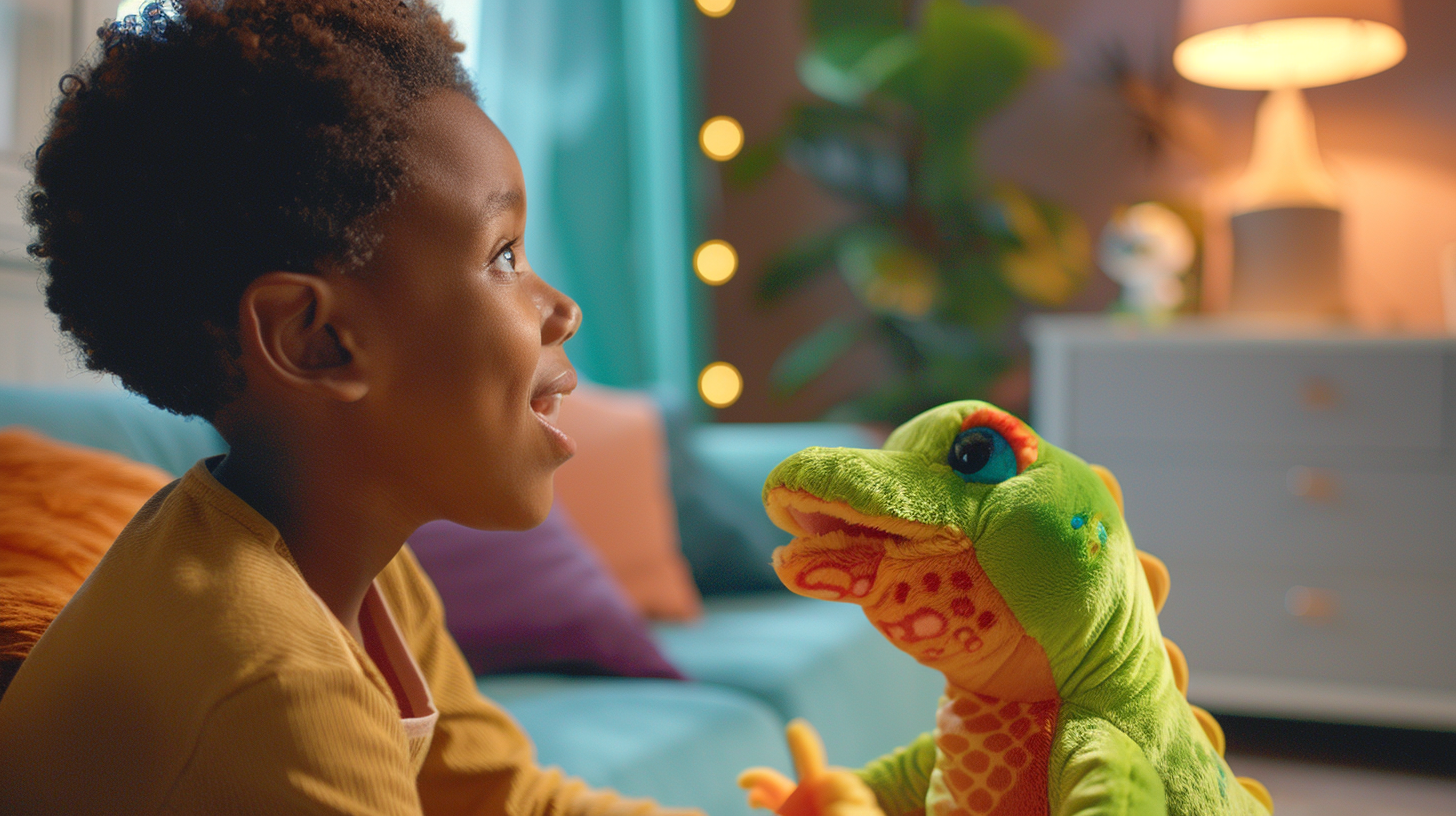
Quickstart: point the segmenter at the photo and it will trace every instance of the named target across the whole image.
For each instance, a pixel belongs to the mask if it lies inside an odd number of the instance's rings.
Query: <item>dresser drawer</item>
[[[1179,559],[1194,559],[1208,563],[1299,567],[1317,564],[1329,570],[1349,570],[1401,575],[1442,575],[1456,580],[1456,474],[1437,472],[1375,471],[1346,468],[1285,467],[1269,465],[1225,466],[1194,464],[1156,464],[1131,460],[1106,462],[1123,486],[1130,529],[1140,548]]]
[[[1168,559],[1173,588],[1159,620],[1164,634],[1183,648],[1192,672],[1325,681],[1450,692],[1456,689],[1456,582],[1419,578],[1397,579],[1303,570],[1217,567]]]
[[[1371,346],[1298,348],[1227,344],[1212,347],[1176,343],[1161,345],[1080,346],[1073,353],[1069,402],[1073,444],[1103,439],[1173,441],[1191,443],[1216,443],[1247,448],[1290,447],[1373,449],[1430,449],[1442,446],[1443,355],[1440,349]]]

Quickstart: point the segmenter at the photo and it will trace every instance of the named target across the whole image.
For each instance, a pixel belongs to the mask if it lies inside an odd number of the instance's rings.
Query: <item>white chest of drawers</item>
[[[1211,709],[1242,713],[1456,730],[1456,339],[1401,338],[1196,321],[1150,330],[1101,318],[1054,317],[1033,321],[1033,425],[1048,441],[1113,470],[1126,492],[1128,522],[1139,547],[1163,558],[1173,575],[1173,591],[1161,617],[1163,632],[1183,648],[1193,669],[1189,698]]]

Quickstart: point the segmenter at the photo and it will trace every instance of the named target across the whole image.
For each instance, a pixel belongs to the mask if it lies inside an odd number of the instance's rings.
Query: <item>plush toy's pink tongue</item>
[[[824,513],[803,510],[789,506],[788,511],[793,519],[808,536],[821,536],[835,532],[843,532],[849,535],[867,537],[893,537],[889,533],[866,525],[856,524],[841,518]]]

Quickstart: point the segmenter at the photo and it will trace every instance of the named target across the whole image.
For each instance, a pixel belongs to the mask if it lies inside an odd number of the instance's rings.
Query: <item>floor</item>
[[[1293,722],[1253,718],[1218,716],[1229,739],[1228,762],[1237,775],[1256,778],[1270,789],[1278,816],[1456,816],[1456,733]]]

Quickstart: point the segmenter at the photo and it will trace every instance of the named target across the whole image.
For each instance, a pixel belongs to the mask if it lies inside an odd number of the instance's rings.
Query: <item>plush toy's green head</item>
[[[861,604],[872,621],[896,645],[967,688],[1019,699],[1040,699],[1053,683],[1060,694],[1098,669],[1087,653],[1108,621],[1118,614],[1153,615],[1153,604],[1119,508],[1120,492],[1112,475],[1044,442],[1019,419],[987,403],[965,400],[926,411],[894,432],[882,451],[810,448],[784,461],[768,478],[764,497],[771,518],[797,538],[775,554],[775,568],[788,587],[801,594]]]

